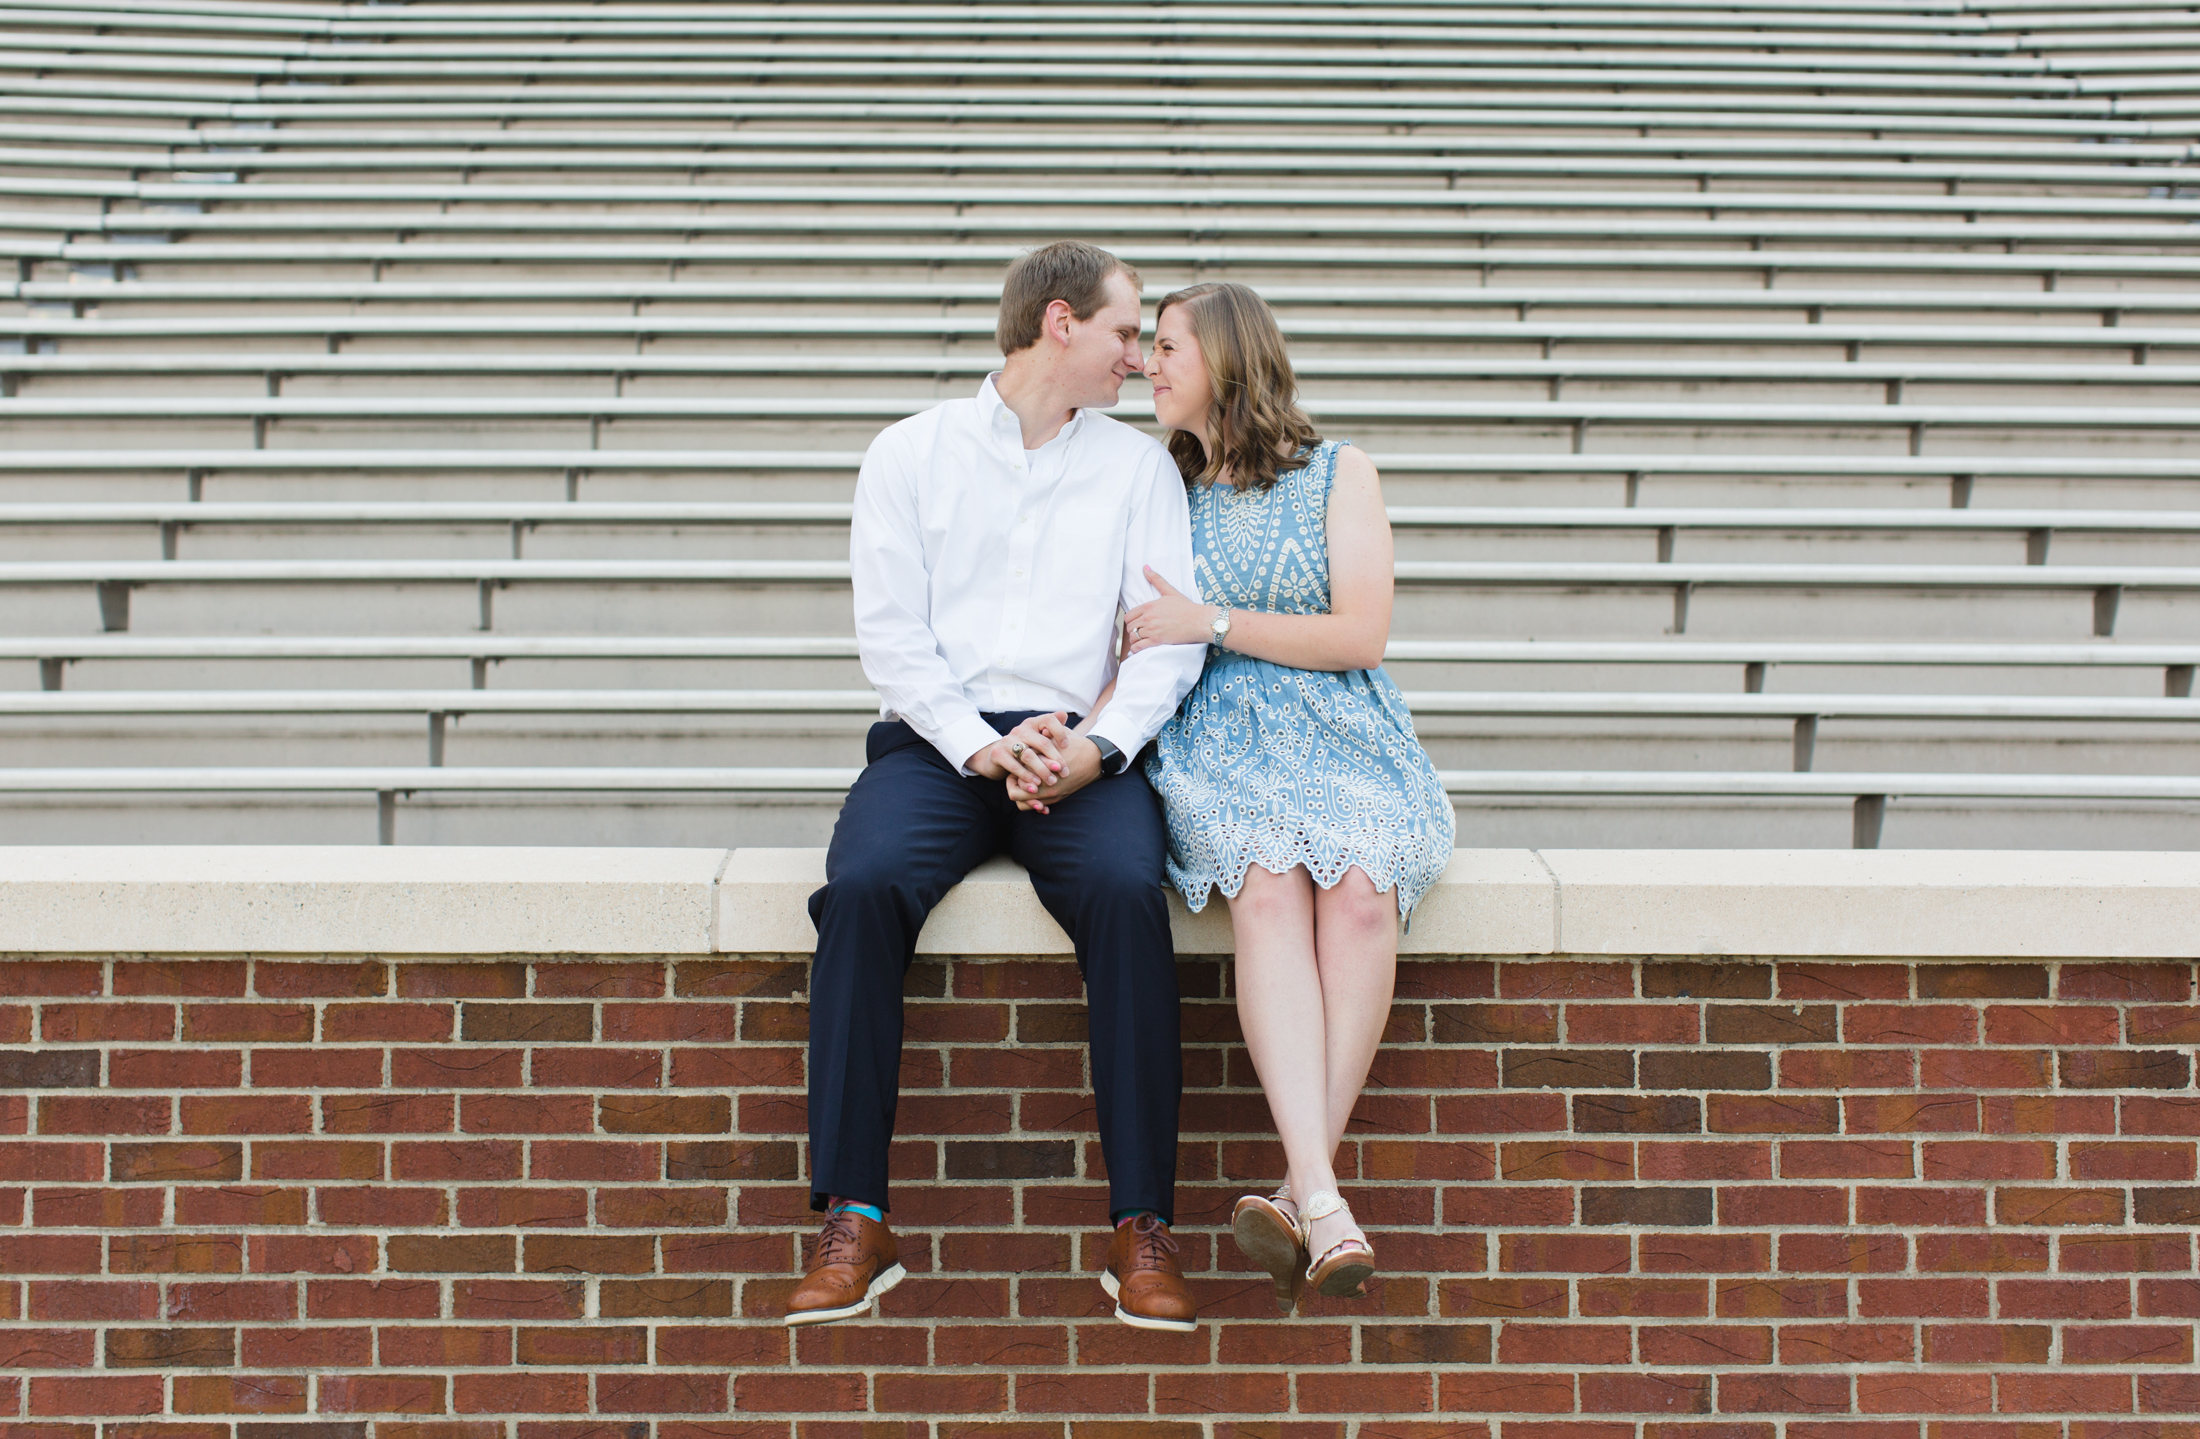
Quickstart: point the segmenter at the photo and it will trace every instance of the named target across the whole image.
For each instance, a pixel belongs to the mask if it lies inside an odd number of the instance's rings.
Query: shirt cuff
[[[961,775],[969,776],[975,773],[965,766],[968,759],[982,749],[1000,739],[1001,735],[982,719],[974,714],[949,724],[935,742],[935,747]]]
[[[1135,762],[1147,739],[1122,717],[1104,713],[1100,720],[1088,732],[1088,737],[1108,739],[1125,757],[1125,769]]]

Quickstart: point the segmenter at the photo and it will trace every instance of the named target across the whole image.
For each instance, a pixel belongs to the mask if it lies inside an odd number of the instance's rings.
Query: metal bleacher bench
[[[848,584],[847,562],[826,560],[458,560],[82,561],[0,561],[0,587],[87,587],[96,591],[103,631],[128,629],[131,591],[155,585],[470,585],[478,591],[479,629],[493,628],[493,594],[518,584],[643,585],[689,584],[838,587]],[[1673,633],[1685,632],[1690,598],[1695,591],[1718,588],[1765,590],[1915,590],[2067,592],[2091,594],[2094,635],[2111,636],[2125,591],[2200,592],[2200,567],[2008,565],[1526,562],[1408,560],[1395,567],[1400,586],[1644,590],[1669,591],[1673,602]]]
[[[841,768],[322,767],[124,767],[0,769],[0,794],[374,793],[378,802],[378,832],[381,843],[394,843],[398,798],[418,793],[839,793],[852,783],[857,770]],[[1453,796],[1543,798],[1662,796],[1743,799],[1850,799],[1853,805],[1852,842],[1856,848],[1877,848],[1887,805],[1894,798],[2189,803],[2200,799],[2200,776],[1731,771],[1444,771],[1438,776]]]

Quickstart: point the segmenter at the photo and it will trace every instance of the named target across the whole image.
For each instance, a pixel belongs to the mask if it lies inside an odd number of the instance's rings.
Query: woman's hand
[[[1158,597],[1131,610],[1126,620],[1126,657],[1157,645],[1207,643],[1212,639],[1212,620],[1222,612],[1221,607],[1195,602],[1178,592],[1150,566],[1143,569],[1148,581],[1160,592]]]

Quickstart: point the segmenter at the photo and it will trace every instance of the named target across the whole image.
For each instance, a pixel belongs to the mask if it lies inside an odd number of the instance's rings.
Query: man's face
[[[1058,373],[1072,393],[1068,398],[1073,407],[1109,408],[1119,401],[1121,384],[1128,375],[1142,371],[1144,362],[1140,347],[1142,309],[1139,294],[1121,272],[1110,275],[1105,283],[1107,301],[1085,321],[1064,314],[1068,337]]]

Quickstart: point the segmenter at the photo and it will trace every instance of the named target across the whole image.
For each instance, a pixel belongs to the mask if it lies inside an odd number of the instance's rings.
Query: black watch
[[[1102,773],[1109,775],[1120,775],[1127,767],[1128,761],[1116,745],[1105,738],[1095,735],[1090,737],[1100,754]]]

